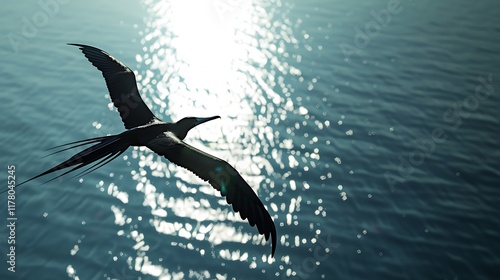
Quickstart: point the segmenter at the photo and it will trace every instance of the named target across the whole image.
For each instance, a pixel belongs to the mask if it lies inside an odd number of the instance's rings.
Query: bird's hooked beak
[[[201,124],[215,119],[220,118],[220,116],[211,116],[213,117],[201,118],[195,118],[195,122],[193,123],[192,128]]]

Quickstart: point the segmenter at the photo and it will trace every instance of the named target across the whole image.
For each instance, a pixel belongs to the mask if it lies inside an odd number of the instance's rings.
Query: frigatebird
[[[17,185],[19,186],[37,178],[65,168],[74,167],[69,170],[46,182],[47,183],[73,171],[89,165],[84,171],[75,176],[84,175],[108,163],[123,153],[131,146],[145,146],[174,163],[189,170],[202,179],[208,182],[226,198],[227,203],[231,204],[234,211],[239,212],[242,219],[247,219],[252,227],[256,225],[259,233],[263,235],[266,240],[272,239],[272,256],[274,256],[277,241],[275,225],[269,213],[251,187],[233,167],[225,161],[191,146],[183,141],[189,131],[200,124],[219,118],[219,116],[205,118],[193,117],[186,117],[174,123],[164,122],[154,115],[141,98],[137,87],[135,75],[131,69],[103,50],[91,46],[80,44],[68,44],[79,47],[85,56],[103,75],[112,101],[120,114],[126,130],[120,134],[100,137],[77,141],[55,147],[60,149],[56,153],[83,146],[93,144],[65,161],[32,178]]]

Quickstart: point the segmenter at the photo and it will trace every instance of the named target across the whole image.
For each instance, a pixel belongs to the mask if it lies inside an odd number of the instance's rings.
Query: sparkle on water
[[[297,247],[315,243],[321,231],[318,224],[310,223],[309,230],[317,234],[309,240],[280,230],[285,225],[298,225],[297,217],[303,198],[299,193],[290,196],[290,202],[273,203],[273,196],[282,197],[287,189],[306,191],[311,187],[306,181],[287,180],[293,170],[308,172],[320,158],[318,148],[307,150],[305,143],[296,144],[290,139],[301,127],[313,124],[320,130],[329,126],[329,122],[314,120],[304,106],[295,105],[291,95],[294,91],[293,85],[285,83],[285,77],[294,76],[300,82],[304,81],[300,70],[282,60],[289,55],[284,44],[299,44],[292,32],[292,25],[286,18],[274,18],[272,5],[282,6],[279,1],[263,9],[264,3],[240,1],[237,9],[214,7],[193,9],[191,1],[163,1],[145,0],[144,5],[148,13],[145,30],[140,32],[143,53],[136,55],[135,73],[143,99],[155,114],[168,121],[176,121],[187,116],[201,117],[218,115],[222,118],[191,130],[186,140],[190,144],[227,161],[237,169],[263,201],[277,225],[278,237],[277,259],[269,258],[270,244],[235,213],[217,191],[190,172],[173,164],[143,147],[133,149],[132,158],[122,157],[126,160],[137,160],[139,167],[130,173],[136,184],[135,190],[142,193],[144,198],[142,205],[151,211],[149,222],[126,211],[130,196],[115,182],[105,187],[102,180],[97,187],[120,200],[124,204],[112,206],[116,225],[121,226],[116,235],[134,240],[137,256],[127,258],[129,268],[151,276],[181,279],[186,276],[182,271],[175,272],[148,256],[148,251],[158,244],[150,244],[145,237],[144,223],[149,223],[164,240],[172,246],[195,251],[202,256],[221,259],[228,262],[246,262],[251,269],[262,268],[263,274],[267,265],[278,262],[284,276],[297,275],[290,267],[291,259],[284,247]],[[288,136],[272,129],[291,116],[295,118],[285,130]],[[213,277],[208,270],[193,269],[189,273],[206,277]],[[306,133],[304,137],[311,145],[321,140]],[[320,205],[314,214],[326,217],[326,210]],[[266,246],[259,258],[253,246]],[[225,248],[224,243],[241,243],[236,247]],[[67,269],[69,277],[76,274],[70,264]],[[70,251],[72,255],[78,253],[78,245]],[[311,91],[317,78],[308,83]],[[98,130],[102,125],[96,121],[93,125]],[[276,177],[282,179],[281,185],[275,184]],[[225,279],[226,275],[216,274],[217,279]],[[342,199],[347,199],[346,193],[342,192]],[[295,59],[300,62],[300,55]]]

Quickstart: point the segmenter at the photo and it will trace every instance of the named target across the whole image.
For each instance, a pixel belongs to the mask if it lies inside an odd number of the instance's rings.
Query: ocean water
[[[1,196],[0,279],[497,279],[500,274],[500,162],[499,125],[500,7],[494,0],[474,1],[296,1],[162,1],[156,0],[109,2],[96,1],[46,0],[11,2],[2,6],[0,21],[0,85],[2,189],[7,188],[8,166],[15,165],[16,181],[25,180],[70,157],[71,151],[48,157],[46,149],[64,143],[123,131],[123,124],[109,100],[102,76],[71,43],[89,44],[104,49],[135,71],[142,97],[156,115],[166,121],[177,121],[183,117],[221,115],[221,119],[194,128],[184,141],[233,164],[264,202],[277,226],[278,242],[275,258],[270,258],[271,246],[206,183],[149,150],[130,148],[123,156],[83,178],[70,176],[42,185],[43,179],[36,180],[15,190],[15,272],[8,271],[10,251],[6,193]]]

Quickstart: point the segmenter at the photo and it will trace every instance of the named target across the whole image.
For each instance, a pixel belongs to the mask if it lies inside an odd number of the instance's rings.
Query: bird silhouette
[[[252,227],[256,225],[259,233],[268,241],[271,236],[272,248],[272,256],[274,256],[277,241],[275,225],[269,213],[254,191],[238,172],[226,161],[206,153],[187,144],[183,140],[191,129],[203,123],[219,118],[218,116],[204,118],[194,117],[186,117],[174,123],[164,122],[154,115],[141,98],[137,87],[135,75],[131,69],[104,51],[95,47],[79,44],[68,44],[78,47],[89,61],[101,72],[104,78],[112,101],[120,114],[126,130],[120,134],[93,138],[69,143],[52,148],[59,149],[52,154],[83,146],[92,145],[84,149],[65,161],[17,185],[17,187],[40,177],[63,169],[72,168],[44,183],[47,183],[73,171],[88,167],[74,177],[82,176],[91,172],[113,160],[123,153],[131,146],[145,146],[172,162],[192,172],[200,178],[208,182],[226,198],[227,203],[231,204],[234,211],[239,212],[242,219],[247,219]]]

